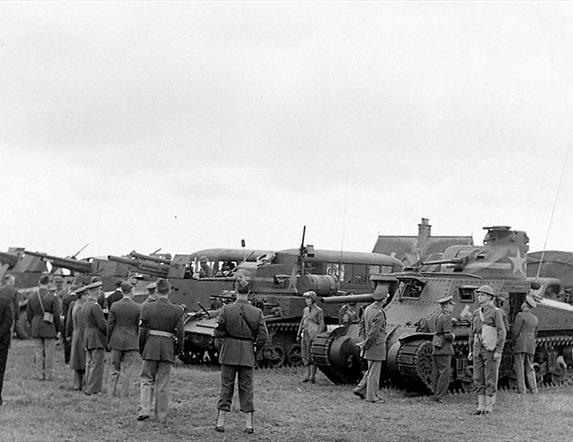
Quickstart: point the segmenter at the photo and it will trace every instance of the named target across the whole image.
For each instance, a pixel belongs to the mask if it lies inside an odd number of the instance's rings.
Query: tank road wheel
[[[15,325],[14,329],[16,334],[19,339],[30,339],[31,335],[31,329],[27,319],[25,311],[20,313],[18,320]]]
[[[277,344],[273,344],[266,346],[263,350],[263,358],[262,365],[272,368],[277,368],[283,366],[286,359],[286,353],[284,349],[281,345]]]
[[[218,364],[219,353],[217,349],[213,348],[206,351],[206,361],[211,364]]]
[[[183,350],[177,357],[185,364],[197,364],[203,362],[205,353],[204,350],[194,350],[196,351]]]
[[[295,367],[300,366],[302,365],[301,346],[298,344],[294,344],[290,345],[287,357],[288,362],[290,366]]]

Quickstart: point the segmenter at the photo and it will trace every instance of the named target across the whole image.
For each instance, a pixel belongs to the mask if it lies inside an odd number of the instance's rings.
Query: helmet
[[[484,293],[494,297],[496,296],[491,286],[487,285],[483,285],[476,289],[476,293]]]

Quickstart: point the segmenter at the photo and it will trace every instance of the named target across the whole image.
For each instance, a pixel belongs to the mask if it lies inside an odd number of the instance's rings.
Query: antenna
[[[77,256],[85,249],[89,246],[89,243],[86,243],[84,246],[73,255],[72,255],[71,259],[76,259]]]
[[[568,159],[570,146],[568,147],[565,154],[565,158],[563,162],[561,173],[557,189],[554,200],[549,222],[546,235],[544,244],[538,267],[537,272],[536,278],[539,278],[544,257],[550,232],[552,225],[556,207],[559,194],[562,186],[566,164]]]
[[[160,248],[156,250],[151,253],[150,254],[150,255],[154,255],[158,253],[158,252],[162,250],[162,248]]]

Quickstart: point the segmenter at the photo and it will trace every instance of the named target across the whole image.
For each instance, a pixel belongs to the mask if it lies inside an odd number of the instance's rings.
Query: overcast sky
[[[91,244],[79,257],[156,250],[181,254],[208,247],[239,247],[243,237],[250,248],[291,248],[299,245],[303,225],[307,225],[307,242],[318,248],[371,251],[378,235],[415,235],[421,217],[429,217],[433,235],[471,235],[481,245],[484,225],[508,225],[529,233],[531,250],[543,249],[555,200],[555,211],[547,249],[573,250],[573,152],[569,155],[573,117],[573,3],[521,2],[421,2],[352,2],[222,2],[218,3],[154,2],[20,2],[0,3],[0,251],[15,245],[59,255],[71,255],[87,243]]]

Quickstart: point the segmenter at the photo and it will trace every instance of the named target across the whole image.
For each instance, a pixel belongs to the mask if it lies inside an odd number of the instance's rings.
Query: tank
[[[248,277],[251,283],[250,303],[262,309],[269,332],[269,341],[260,355],[258,362],[259,366],[278,367],[285,365],[295,366],[301,364],[301,353],[300,346],[296,341],[296,334],[303,310],[306,304],[303,295],[305,291],[314,290],[320,298],[335,297],[350,291],[357,293],[371,293],[372,289],[369,277],[372,272],[391,271],[401,270],[402,266],[399,261],[389,256],[375,253],[345,252],[326,250],[315,250],[313,246],[302,247],[298,249],[289,249],[260,256],[254,267],[248,269]],[[217,353],[214,343],[213,333],[218,315],[223,304],[234,300],[234,291],[223,291],[220,295],[210,297],[212,301],[219,303],[219,308],[213,309],[205,308],[189,315],[185,325],[185,341],[180,359],[187,363],[207,361],[216,362]],[[325,307],[325,322],[332,325],[338,323],[339,305],[332,304]]]
[[[538,283],[540,287],[534,292],[540,296],[568,303],[573,305],[573,252],[551,251],[541,251],[528,253],[527,270],[527,275],[531,281]]]
[[[441,311],[437,299],[452,295],[456,304],[452,316],[455,353],[452,358],[451,388],[469,389],[472,382],[472,368],[468,360],[470,323],[473,312],[479,306],[475,291],[482,283],[492,286],[498,296],[498,305],[511,325],[530,289],[530,282],[526,276],[526,259],[528,247],[528,238],[525,232],[512,230],[507,226],[488,227],[483,246],[451,246],[440,260],[424,262],[418,271],[401,272],[391,276],[376,275],[371,278],[376,288],[387,287],[391,295],[384,308],[387,320],[387,360],[381,375],[382,381],[422,393],[431,393],[433,318]],[[532,312],[540,319],[535,358],[537,374],[540,381],[557,381],[570,374],[573,361],[573,306],[550,299],[539,299],[538,307]],[[312,345],[311,352],[312,361],[334,383],[353,383],[358,380],[364,367],[359,355],[358,325],[354,324],[320,334]],[[508,335],[500,369],[500,382],[512,383],[512,342]],[[339,298],[323,298],[325,304],[350,301],[348,297]]]

